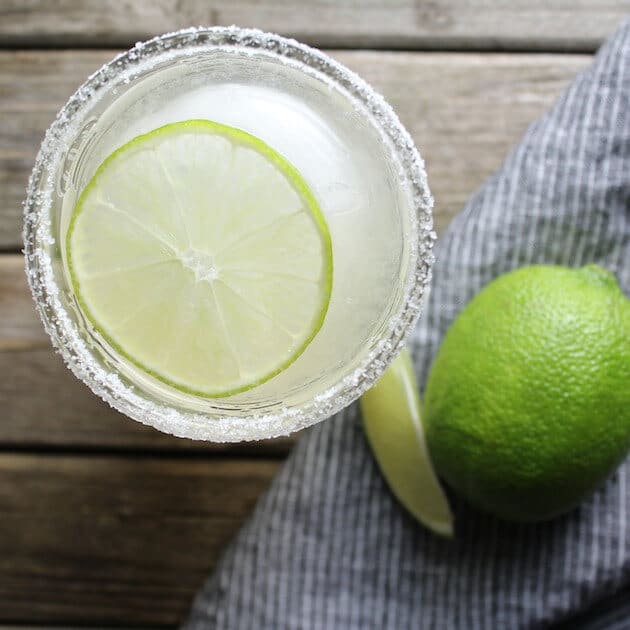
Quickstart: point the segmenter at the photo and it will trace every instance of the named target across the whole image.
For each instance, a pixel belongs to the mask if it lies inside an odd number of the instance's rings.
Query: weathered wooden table
[[[273,476],[291,446],[291,439],[229,447],[193,443],[159,434],[113,412],[73,378],[53,352],[34,311],[26,286],[21,255],[21,205],[27,180],[41,137],[60,106],[89,73],[136,40],[188,25],[234,23],[276,31],[328,49],[333,56],[362,75],[386,96],[414,137],[425,158],[436,203],[437,229],[442,231],[467,198],[498,165],[528,124],[549,106],[575,74],[585,67],[598,44],[630,11],[630,0],[272,0],[135,0],[131,2],[91,0],[0,0],[0,625],[147,626],[174,625],[182,619],[193,594]]]

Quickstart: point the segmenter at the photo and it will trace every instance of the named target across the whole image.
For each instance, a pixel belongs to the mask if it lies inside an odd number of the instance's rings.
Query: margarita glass
[[[352,402],[373,384],[399,352],[420,311],[421,300],[429,279],[432,259],[432,203],[421,158],[390,106],[359,77],[321,52],[294,41],[255,30],[217,27],[184,30],[140,43],[93,74],[70,99],[47,132],[31,176],[25,208],[24,237],[28,280],[45,328],[70,369],[107,403],[134,419],[179,436],[217,441],[234,441],[279,436],[320,421]],[[75,294],[69,273],[66,241],[74,206],[101,163],[112,153],[136,137],[168,124],[194,119],[210,121],[246,132],[265,143],[300,174],[319,204],[330,234],[334,264],[330,300],[320,329],[296,360],[267,381],[229,396],[211,397],[173,387],[138,368],[93,328]]]

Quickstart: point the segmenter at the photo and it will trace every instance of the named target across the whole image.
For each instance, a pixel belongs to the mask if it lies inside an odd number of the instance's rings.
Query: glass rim
[[[135,420],[176,436],[219,442],[233,442],[277,437],[302,429],[329,417],[351,403],[373,385],[402,348],[421,312],[422,299],[430,281],[435,235],[432,218],[433,199],[428,187],[424,164],[412,139],[389,104],[366,82],[353,72],[321,51],[291,39],[258,30],[233,26],[188,28],[155,37],[119,54],[93,74],[81,85],[62,108],[46,133],[29,180],[24,208],[24,252],[28,283],[46,331],[69,369],[97,395],[114,408]],[[99,362],[60,298],[52,260],[47,248],[54,245],[50,214],[53,197],[56,193],[55,175],[62,164],[69,134],[77,130],[73,121],[117,85],[129,83],[134,76],[160,64],[174,51],[189,56],[218,48],[265,54],[277,58],[347,93],[364,107],[381,133],[390,141],[406,177],[412,200],[410,213],[415,235],[415,265],[407,271],[401,305],[388,327],[389,336],[383,336],[352,372],[327,389],[299,405],[281,408],[278,413],[248,412],[243,415],[222,415],[186,410],[155,400]]]

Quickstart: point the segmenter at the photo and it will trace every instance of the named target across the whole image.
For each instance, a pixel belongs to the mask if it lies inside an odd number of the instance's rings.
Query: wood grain
[[[406,53],[363,51],[333,51],[333,56],[359,73],[385,95],[413,136],[427,163],[430,185],[436,199],[436,219],[438,231],[442,230],[471,194],[500,164],[511,145],[515,143],[531,121],[547,109],[571,79],[590,62],[587,55],[537,55]],[[67,98],[89,74],[114,55],[116,51],[5,51],[0,54],[0,249],[17,249],[21,242],[21,207],[27,178],[44,131]]]
[[[249,512],[279,466],[277,461],[215,458],[190,460],[168,458],[86,457],[3,454],[0,459],[0,619],[13,623],[81,625],[174,625],[181,622],[195,591],[202,583],[228,541]]]
[[[20,255],[5,255],[0,257],[0,353],[22,349],[30,349],[49,346],[49,340],[37,315],[27,284],[24,268],[24,258]]]
[[[65,367],[60,357],[47,345],[41,348],[0,353],[0,449],[33,449],[60,450],[75,449],[97,451],[128,451],[132,454],[138,451],[197,452],[261,456],[281,458],[287,454],[299,434],[270,440],[232,444],[218,444],[173,437],[134,421],[114,410],[96,396]]]
[[[140,39],[191,25],[231,25],[252,26],[292,36],[317,46],[336,47],[467,49],[591,50],[626,17],[629,7],[628,0],[423,0],[291,0],[137,0],[131,2],[118,2],[114,11],[111,4],[100,0],[58,0],[54,2],[38,0],[4,0],[0,6],[0,41],[11,46],[48,45],[67,47],[79,45],[88,47],[127,46]]]

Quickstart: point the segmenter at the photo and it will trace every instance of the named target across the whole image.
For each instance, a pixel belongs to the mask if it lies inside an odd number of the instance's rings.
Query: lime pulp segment
[[[253,388],[282,371],[301,354],[322,326],[332,290],[332,247],[327,225],[314,195],[296,169],[263,141],[241,130],[206,120],[193,120],[166,125],[130,141],[105,159],[81,194],[72,214],[66,242],[67,264],[75,295],[87,319],[114,349],[145,372],[180,390],[208,397],[226,396]]]

